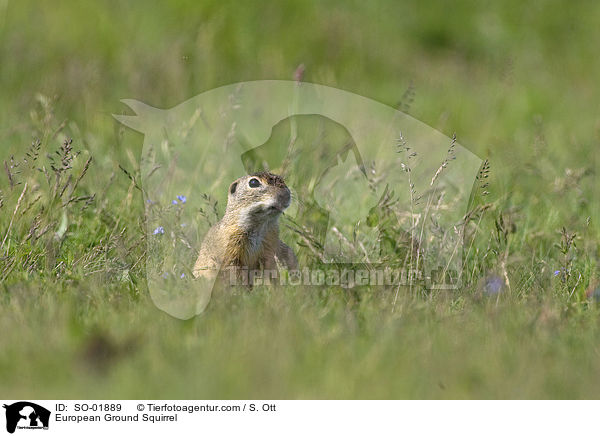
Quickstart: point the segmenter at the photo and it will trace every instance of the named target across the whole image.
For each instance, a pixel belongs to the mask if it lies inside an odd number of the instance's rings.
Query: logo
[[[193,270],[201,244],[211,227],[224,216],[230,182],[243,175],[266,171],[280,175],[292,193],[292,202],[281,218],[279,229],[281,240],[291,246],[302,268],[279,276],[279,284],[353,287],[360,286],[416,286],[430,290],[457,289],[461,284],[464,225],[482,160],[451,138],[396,109],[352,93],[322,85],[292,81],[258,81],[233,84],[207,91],[168,109],[157,109],[136,100],[122,100],[136,115],[114,115],[121,123],[144,134],[138,187],[144,194],[148,254],[146,272],[150,295],[156,306],[175,317],[189,319],[205,310],[219,276],[215,274],[193,278]],[[230,284],[258,283],[255,276],[244,277]],[[277,275],[277,269],[265,270],[269,281]]]
[[[51,412],[43,407],[31,402],[22,401],[7,405],[2,405],[6,410],[6,430],[10,433],[14,433],[16,429],[42,429],[47,430],[49,425],[50,416]]]

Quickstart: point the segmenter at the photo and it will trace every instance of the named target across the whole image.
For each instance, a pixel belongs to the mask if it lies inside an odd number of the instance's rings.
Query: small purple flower
[[[182,273],[180,277],[182,279],[186,278],[185,277],[185,273]]]
[[[158,226],[153,232],[154,235],[163,234],[165,233],[163,226]]]
[[[178,204],[177,200],[172,200],[172,204],[177,205]]]
[[[556,270],[555,272],[554,270],[554,276],[558,276],[560,274],[560,270]]]
[[[169,273],[168,272],[164,272],[162,275],[163,280],[164,279],[167,279],[169,277]]]
[[[182,204],[185,204],[187,200],[186,196],[180,195],[178,195],[177,198]]]
[[[496,275],[491,275],[486,277],[483,284],[483,290],[485,294],[492,295],[496,295],[504,291],[504,282],[502,278]]]

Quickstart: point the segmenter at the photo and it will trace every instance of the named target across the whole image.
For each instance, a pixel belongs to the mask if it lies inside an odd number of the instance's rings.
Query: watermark
[[[363,286],[375,287],[380,286],[392,287],[401,286],[413,286],[420,285],[430,288],[434,286],[439,289],[446,288],[451,289],[458,280],[458,274],[454,271],[444,271],[440,269],[433,272],[429,275],[425,276],[422,270],[401,268],[383,267],[355,268],[349,265],[348,267],[333,267],[312,269],[305,267],[301,269],[287,271],[279,269],[250,269],[246,267],[226,267],[225,271],[230,286],[259,286],[264,285],[269,286],[273,285],[284,286],[337,286],[347,289]]]
[[[462,225],[482,160],[452,139],[402,112],[359,95],[325,86],[295,81],[260,81],[239,83],[208,91],[165,111],[134,100],[123,100],[137,114],[114,116],[125,125],[145,134],[141,161],[141,181],[146,207],[146,227],[148,238],[147,278],[152,299],[159,308],[179,318],[189,318],[205,310],[217,281],[217,274],[199,274],[195,266],[200,253],[215,271],[228,267],[222,259],[238,256],[237,265],[248,266],[247,286],[255,285],[273,272],[261,241],[274,231],[298,259],[298,268],[277,272],[279,284],[293,286],[299,271],[301,285],[310,286],[322,279],[326,287],[328,270],[332,275],[329,286],[349,286],[357,282],[376,287],[387,270],[405,269],[405,283],[433,289],[450,289],[460,287],[464,236]],[[234,182],[246,175],[262,172],[279,175],[289,190],[284,207],[274,204],[279,219],[250,220],[249,211],[254,205],[239,197]],[[243,187],[249,191],[267,182],[249,178]],[[232,285],[245,285],[242,276]],[[335,265],[349,265],[346,272]],[[263,267],[251,268],[251,261]],[[309,270],[309,281],[302,272]]]

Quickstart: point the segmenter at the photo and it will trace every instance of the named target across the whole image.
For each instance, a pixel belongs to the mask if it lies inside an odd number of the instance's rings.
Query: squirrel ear
[[[232,183],[229,190],[230,194],[234,194],[236,190],[238,182],[233,182],[235,183]]]

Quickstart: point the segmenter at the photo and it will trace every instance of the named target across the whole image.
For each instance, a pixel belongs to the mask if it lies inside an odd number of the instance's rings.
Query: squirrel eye
[[[259,180],[255,178],[251,178],[249,182],[249,187],[254,188],[259,187],[261,184]]]

